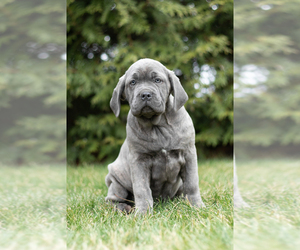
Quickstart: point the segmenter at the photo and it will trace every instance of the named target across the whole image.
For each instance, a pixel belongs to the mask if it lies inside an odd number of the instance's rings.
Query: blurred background
[[[0,119],[0,163],[6,164],[19,165],[35,162],[36,163],[63,162],[66,157],[65,141],[66,127],[65,117],[66,107],[65,83],[66,79],[65,67],[66,61],[66,44],[65,29],[66,25],[65,10],[65,4],[58,1],[37,1],[33,0],[23,1],[11,0],[13,1],[2,1],[0,5],[2,13],[0,17],[0,30],[1,34],[0,41],[1,50],[0,71],[0,108],[1,112]]]
[[[0,222],[0,249],[66,249],[65,239],[66,231],[66,205],[66,91],[66,10],[64,1],[56,0],[5,0],[0,3],[1,12],[0,19],[0,49],[1,53],[0,64]]]
[[[136,0],[102,1],[70,0],[67,4],[67,109],[67,152],[69,164],[96,163],[102,163],[112,161],[117,157],[120,148],[126,136],[125,124],[129,107],[126,102],[122,103],[121,114],[117,119],[110,108],[109,103],[113,90],[119,79],[125,72],[131,64],[142,58],[151,58],[157,60],[176,73],[190,98],[185,106],[193,120],[196,131],[196,144],[199,158],[204,158],[220,156],[232,156],[233,140],[233,0],[205,1],[171,0],[160,1],[154,0],[140,1]]]
[[[299,0],[284,1],[280,0],[265,1],[261,0],[234,0],[234,147],[240,191],[251,208],[234,210],[234,243],[235,249],[277,249],[287,250],[300,249],[300,195],[300,83],[300,39]]]
[[[299,56],[300,52],[300,23],[298,19],[298,13],[295,7],[300,1],[262,1],[256,0],[246,1],[236,0],[234,11],[234,28],[235,34],[234,53],[235,59],[234,76],[234,117],[234,134],[235,152],[239,157],[282,157],[299,156],[300,148],[300,70]]]

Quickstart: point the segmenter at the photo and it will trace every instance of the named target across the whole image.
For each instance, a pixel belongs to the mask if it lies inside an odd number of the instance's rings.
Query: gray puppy
[[[114,91],[110,104],[111,108],[116,116],[120,114],[121,99],[129,101],[130,109],[126,125],[127,136],[121,148],[118,158],[108,166],[109,172],[105,179],[108,190],[106,201],[112,202],[120,210],[128,212],[132,209],[129,199],[134,199],[136,213],[145,214],[147,210],[151,212],[153,207],[153,199],[158,198],[166,199],[183,195],[193,206],[204,207],[200,194],[198,185],[197,158],[195,144],[195,133],[192,121],[190,117],[183,106],[188,99],[187,95],[175,74],[157,61],[150,59],[141,59],[132,65],[120,79]]]

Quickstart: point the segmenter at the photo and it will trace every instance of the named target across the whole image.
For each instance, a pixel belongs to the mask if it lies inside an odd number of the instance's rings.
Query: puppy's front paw
[[[135,210],[135,216],[139,216],[143,215],[152,214],[153,212],[153,211],[152,207],[136,207]]]
[[[186,199],[188,200],[191,205],[199,208],[204,208],[206,207],[201,198],[200,195],[186,195]]]

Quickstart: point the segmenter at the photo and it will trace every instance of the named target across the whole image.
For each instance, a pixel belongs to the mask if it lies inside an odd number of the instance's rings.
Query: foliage
[[[2,13],[0,20],[1,35],[0,40],[1,52],[0,73],[0,99],[1,117],[0,140],[0,157],[2,162],[18,163],[63,160],[65,156],[65,107],[66,103],[65,88],[65,61],[62,57],[65,52],[65,12],[64,3],[59,1],[13,1],[2,1],[1,5]]]
[[[154,205],[153,213],[142,217],[136,217],[132,214],[128,215],[116,212],[109,204],[105,203],[104,198],[108,192],[104,180],[108,169],[101,166],[68,167],[67,189],[68,195],[67,218],[68,233],[67,238],[67,245],[69,249],[162,249],[232,249],[233,241],[233,217],[232,184],[232,160],[223,160],[207,160],[199,164],[200,188],[206,208],[199,209],[192,207],[182,199],[177,199],[165,202],[157,201]]]
[[[237,148],[244,145],[251,145],[260,148],[270,148],[287,146],[285,151],[289,151],[298,154],[299,150],[300,140],[299,128],[300,122],[300,87],[299,83],[300,77],[299,73],[300,33],[300,25],[297,20],[298,16],[298,12],[295,7],[300,2],[296,0],[287,2],[278,0],[266,2],[262,1],[236,1],[235,8],[235,55],[236,71],[235,84],[236,88],[235,93],[235,141]]]
[[[115,159],[121,145],[125,137],[126,116],[129,109],[128,104],[122,103],[120,118],[115,118],[108,104],[119,77],[123,75],[130,65],[141,58],[151,58],[159,61],[176,73],[189,96],[189,100],[186,105],[188,111],[193,118],[196,130],[196,142],[199,154],[204,155],[205,149],[222,147],[231,149],[232,143],[233,104],[232,81],[232,15],[233,1],[158,1],[154,0],[142,1],[134,0],[102,1],[89,1],[76,0],[68,2],[67,7],[68,54],[67,73],[68,113],[68,159],[69,163],[80,162],[96,162]]]

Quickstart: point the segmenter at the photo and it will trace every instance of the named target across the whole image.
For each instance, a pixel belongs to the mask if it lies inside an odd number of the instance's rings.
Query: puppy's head
[[[114,91],[110,104],[111,108],[117,117],[120,111],[120,103],[121,99],[126,99],[129,103],[132,114],[136,117],[146,120],[155,120],[155,118],[160,117],[165,111],[167,102],[171,93],[174,95],[173,107],[175,111],[179,110],[189,98],[181,85],[179,80],[173,72],[169,70],[159,62],[151,59],[141,59],[132,65],[120,79]]]

